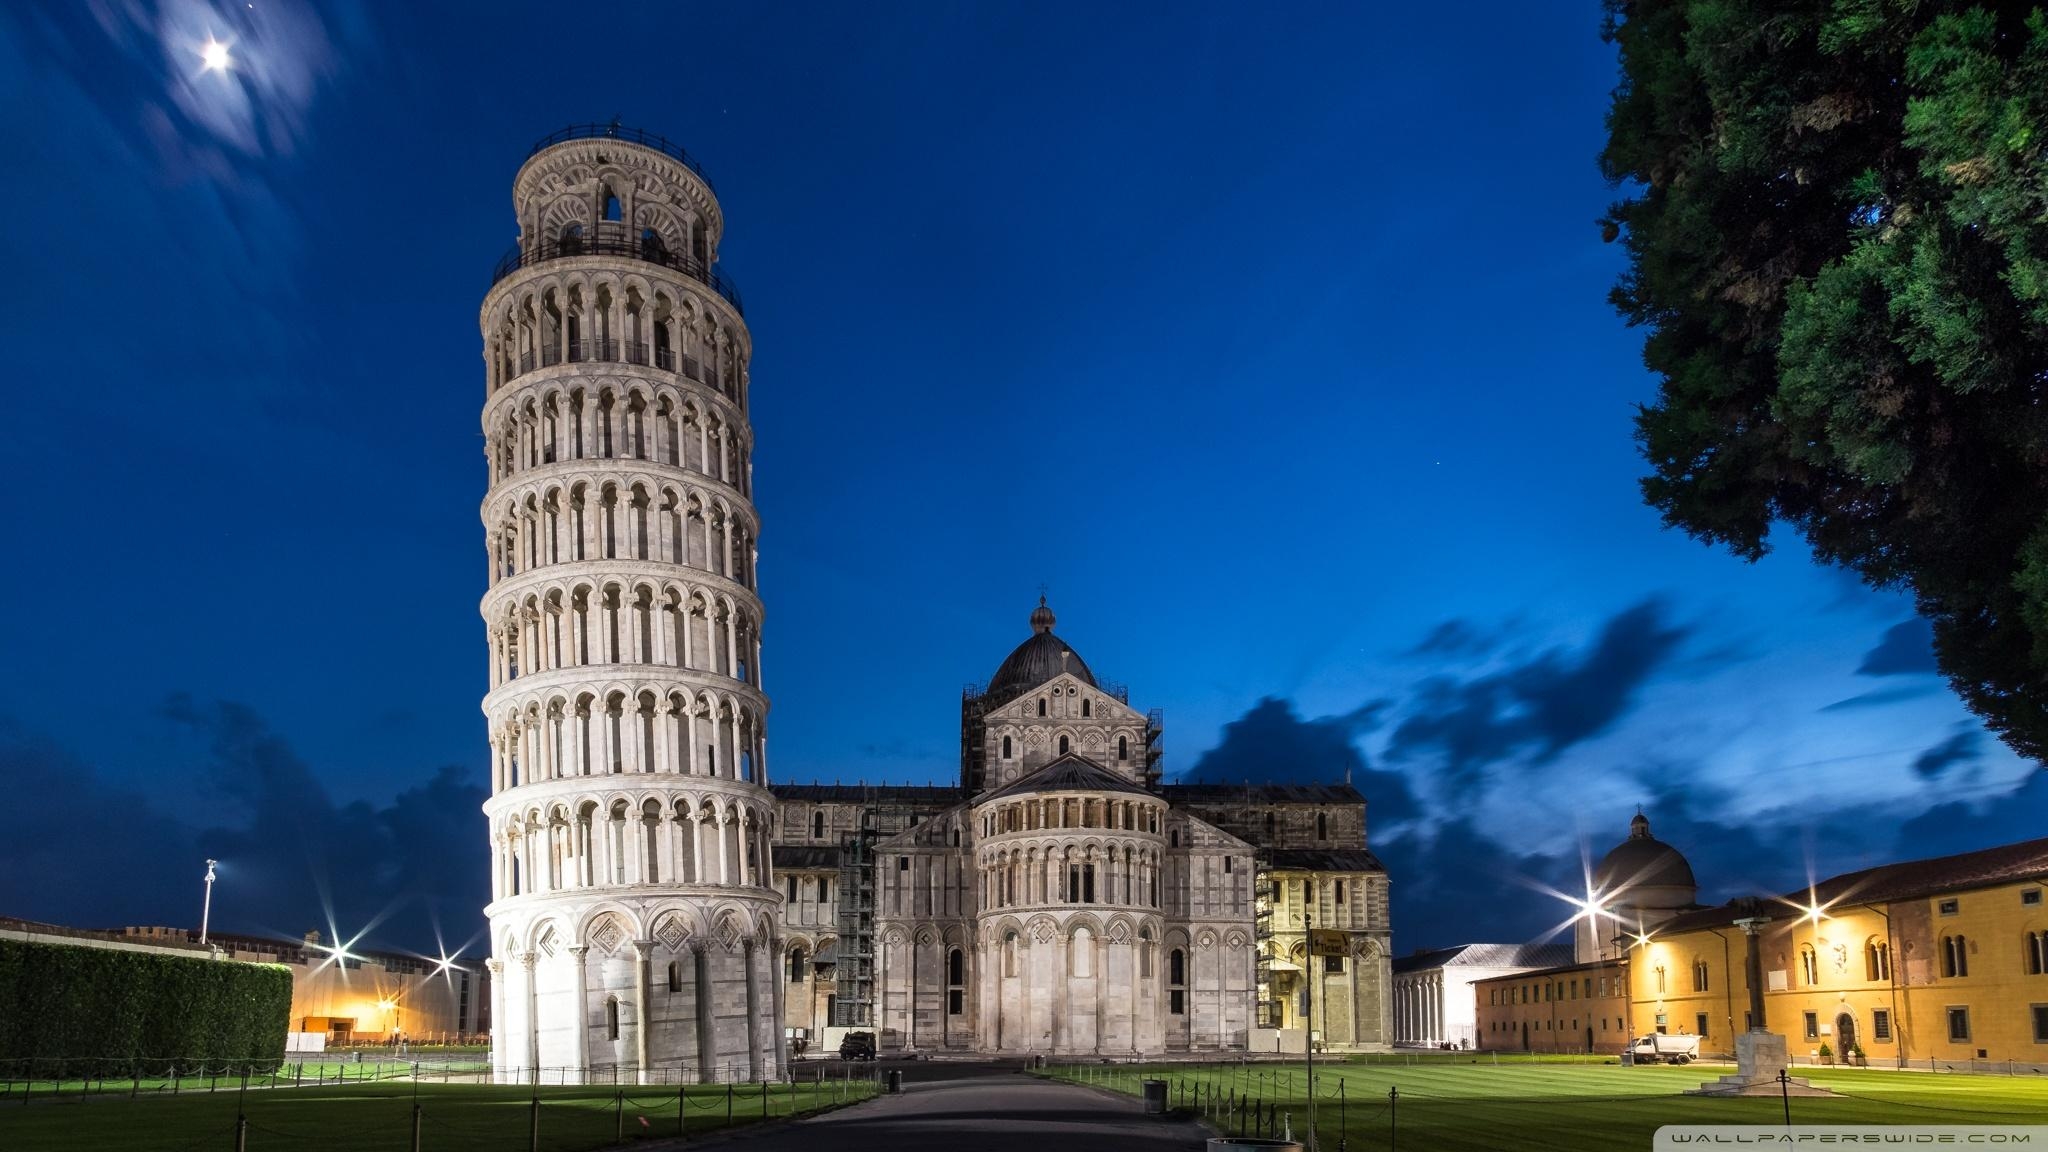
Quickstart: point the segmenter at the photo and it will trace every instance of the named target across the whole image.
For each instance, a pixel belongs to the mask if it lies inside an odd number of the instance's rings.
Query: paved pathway
[[[1045,1081],[1013,1070],[1015,1065],[932,1063],[905,1066],[906,1091],[750,1135],[736,1131],[729,1145],[733,1152],[860,1152],[868,1150],[970,1149],[974,1152],[1096,1152],[1188,1152],[1201,1149],[1209,1133],[1193,1122],[1144,1115],[1140,1099]]]

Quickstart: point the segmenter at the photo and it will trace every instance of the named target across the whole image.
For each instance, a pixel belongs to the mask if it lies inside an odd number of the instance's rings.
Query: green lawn
[[[240,1087],[243,1067],[225,1063],[213,1070],[174,1076],[166,1065],[151,1072],[138,1067],[104,1076],[25,1079],[0,1075],[0,1109],[11,1101],[19,1104],[21,1094],[68,1096],[93,1095],[146,1096],[220,1092]],[[416,1065],[422,1081],[474,1082],[487,1078],[488,1064],[485,1058],[455,1056],[417,1061],[332,1059],[294,1060],[250,1074],[249,1085],[256,1088],[297,1087],[327,1083],[346,1084],[412,1078]]]
[[[233,1152],[239,1093],[224,1092],[131,1098],[122,1096],[16,1097],[0,1108],[0,1148],[13,1152],[102,1149],[142,1152]],[[251,1091],[239,1100],[248,1115],[248,1152],[405,1152],[410,1146],[414,1085],[374,1083]],[[677,1135],[678,1094],[676,1088],[540,1088],[540,1148],[549,1152],[577,1152],[612,1145],[621,1130],[627,1141]],[[534,1090],[516,1086],[442,1085],[420,1085],[422,1152],[491,1152],[528,1147]],[[873,1095],[871,1082],[856,1081],[771,1086],[764,1101],[762,1085],[689,1087],[685,1134],[698,1135],[729,1124],[743,1124],[822,1108]]]
[[[1397,1124],[1399,1147],[1456,1152],[1481,1152],[1504,1147],[1534,1150],[1646,1149],[1657,1126],[1672,1123],[1782,1123],[1783,1106],[1778,1098],[1715,1099],[1681,1095],[1726,1070],[1713,1066],[1628,1068],[1560,1059],[1493,1060],[1467,1053],[1462,1061],[1344,1063],[1317,1067],[1318,1127],[1325,1150],[1333,1148],[1340,1126],[1355,1152],[1387,1147],[1390,1123]],[[2048,1124],[2048,1080],[2030,1078],[1817,1068],[1808,1078],[1843,1095],[1838,1098],[1792,1098],[1793,1122]],[[1226,1100],[1250,1098],[1262,1117],[1273,1111],[1290,1118],[1297,1137],[1303,1134],[1307,1108],[1300,1065],[1255,1064],[1239,1066],[1055,1067],[1047,1074],[1133,1094],[1147,1075],[1167,1081],[1174,1106],[1198,1107],[1222,1126]]]

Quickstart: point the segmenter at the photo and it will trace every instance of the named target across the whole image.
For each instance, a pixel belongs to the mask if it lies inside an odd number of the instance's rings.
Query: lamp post
[[[209,858],[206,862],[207,869],[204,879],[204,897],[202,913],[202,922],[199,941],[204,946],[208,941],[211,894],[216,877],[215,869],[217,861]]]

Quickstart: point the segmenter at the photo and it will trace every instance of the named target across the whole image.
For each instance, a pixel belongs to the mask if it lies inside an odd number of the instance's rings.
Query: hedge
[[[282,1060],[293,990],[291,972],[280,965],[0,939],[0,1075],[119,1075],[141,1064],[156,1073],[167,1067],[190,1069],[231,1063],[237,1067],[266,1068]]]

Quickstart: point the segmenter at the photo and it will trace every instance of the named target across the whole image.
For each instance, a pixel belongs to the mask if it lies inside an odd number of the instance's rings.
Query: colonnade
[[[667,276],[658,260],[630,272],[577,270],[532,276],[502,300],[486,327],[486,360],[491,394],[536,369],[577,362],[618,362],[632,364],[696,383],[745,408],[749,349],[743,327],[719,314],[727,306],[708,303],[713,295],[684,279]]]
[[[532,589],[516,600],[506,600],[495,614],[491,639],[493,689],[527,676],[563,669],[607,665],[659,666],[712,673],[759,687],[760,635],[754,610],[720,591],[664,581],[589,582],[551,584]]]
[[[1027,843],[985,848],[979,852],[982,909],[1096,904],[1159,908],[1160,849],[1146,842],[1078,842]]]
[[[729,797],[681,795],[630,799],[618,796],[579,796],[511,815],[494,839],[493,898],[650,884],[695,884],[773,888],[771,818],[761,806]]]
[[[493,794],[519,785],[560,779],[634,773],[655,773],[722,778],[767,785],[765,730],[761,714],[752,706],[728,695],[609,688],[556,694],[516,704],[496,723],[493,745]]]
[[[667,386],[623,378],[619,380],[551,382],[500,399],[486,414],[493,483],[545,466],[580,460],[634,460],[666,465],[709,478],[745,494],[749,488],[751,447],[741,415],[729,406]]]
[[[491,584],[552,565],[593,560],[626,559],[667,563],[709,572],[750,588],[754,585],[756,529],[721,497],[636,476],[615,482],[548,483],[510,490],[488,521]]]

